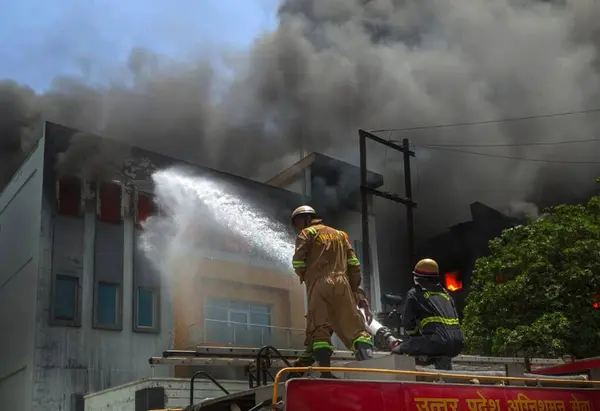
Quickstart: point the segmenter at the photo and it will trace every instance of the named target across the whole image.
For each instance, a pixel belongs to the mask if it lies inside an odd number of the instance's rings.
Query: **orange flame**
[[[459,272],[447,272],[444,276],[447,290],[452,291],[458,291],[462,289],[463,287],[463,283],[459,276]]]

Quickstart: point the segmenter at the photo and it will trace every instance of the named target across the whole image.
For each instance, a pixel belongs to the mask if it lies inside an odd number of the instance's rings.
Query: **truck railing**
[[[514,377],[491,376],[481,375],[467,375],[455,373],[424,372],[420,371],[379,369],[368,368],[333,367],[288,367],[280,370],[275,376],[274,381],[272,400],[273,405],[278,404],[279,398],[279,384],[283,375],[291,373],[306,373],[309,375],[313,372],[331,372],[383,374],[433,378],[438,381],[442,382],[446,379],[489,381],[503,384],[512,382],[528,384],[529,383],[540,387],[543,383],[550,384],[571,385],[576,384],[591,387],[600,386],[600,381],[575,381],[572,379],[550,378],[536,378]]]
[[[190,408],[194,403],[194,384],[197,377],[202,376],[206,377],[209,380],[222,391],[226,395],[230,395],[229,391],[212,376],[208,373],[204,371],[196,371],[192,376],[190,380],[190,403],[189,401]]]
[[[284,357],[278,349],[272,346],[263,346],[257,353],[255,365],[256,369],[256,381],[257,387],[261,386],[261,380],[263,385],[267,385],[267,375],[271,375],[269,371],[270,365],[271,367],[270,355],[273,354],[282,361],[283,361],[288,368],[292,366],[288,360]],[[254,388],[252,382],[251,377],[249,380],[250,388]]]

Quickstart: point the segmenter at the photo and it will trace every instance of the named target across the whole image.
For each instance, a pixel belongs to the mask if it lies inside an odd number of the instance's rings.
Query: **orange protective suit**
[[[320,223],[315,223],[304,229],[298,234],[292,263],[296,273],[306,285],[308,305],[306,327],[306,344],[308,353],[321,347],[333,350],[331,342],[332,333],[335,332],[347,348],[354,351],[356,342],[372,344],[370,335],[366,329],[363,318],[357,308],[357,303],[362,300],[367,300],[361,288],[360,263],[345,233]]]

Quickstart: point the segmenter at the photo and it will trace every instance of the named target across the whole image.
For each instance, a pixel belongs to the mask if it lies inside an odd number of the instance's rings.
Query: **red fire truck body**
[[[495,410],[534,411],[583,411],[600,410],[600,390],[589,388],[544,388],[458,384],[398,382],[306,379],[295,379],[286,383],[284,411],[374,411],[411,410],[424,411],[428,410],[447,411],[467,410],[472,411]]]

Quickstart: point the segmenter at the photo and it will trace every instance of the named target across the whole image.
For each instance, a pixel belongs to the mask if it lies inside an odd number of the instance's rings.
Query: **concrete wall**
[[[122,253],[117,250],[112,254],[105,246],[103,256],[95,256],[97,223],[95,201],[89,192],[84,214],[79,221],[72,217],[63,217],[54,215],[53,199],[45,195],[42,215],[41,256],[39,279],[35,357],[34,408],[48,411],[72,409],[72,395],[97,391],[133,380],[149,376],[151,371],[147,361],[149,357],[159,355],[164,350],[170,348],[173,326],[170,299],[167,288],[160,293],[161,325],[159,334],[134,332],[133,328],[134,262],[134,224],[130,213],[126,211],[122,228]],[[121,307],[122,329],[94,329],[94,270],[96,258],[119,258],[123,255],[122,264],[108,262],[110,266],[122,267],[122,291],[123,303]],[[66,273],[80,275],[81,314],[79,324],[63,325],[50,325],[51,312],[52,280],[53,274]],[[156,372],[167,377],[171,371],[169,367],[161,367]],[[128,194],[123,197],[124,205],[129,203]]]
[[[31,382],[33,378],[33,350],[38,254],[42,189],[44,140],[42,138],[36,148],[5,188],[0,197],[0,328],[3,333],[0,343],[0,402],[2,408],[27,411],[31,410]]]
[[[136,391],[149,388],[162,387],[165,389],[166,402],[165,407],[172,408],[180,407],[185,408],[189,403],[189,379],[167,378],[148,378],[119,386],[106,390],[87,395],[85,397],[85,411],[133,411],[135,408],[135,397]],[[195,381],[194,394],[195,403],[199,403],[201,400],[220,397],[224,394],[213,384],[206,380],[200,378]],[[248,389],[248,381],[219,381],[231,394]]]

